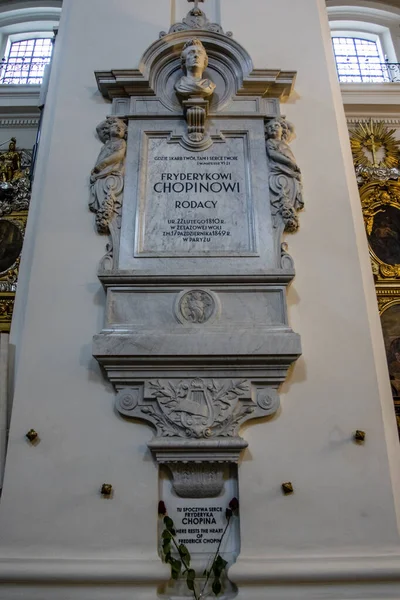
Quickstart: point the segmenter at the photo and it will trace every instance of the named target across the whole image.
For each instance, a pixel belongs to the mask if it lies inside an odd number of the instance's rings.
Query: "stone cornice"
[[[31,116],[32,117],[26,116],[28,117],[20,117],[0,118],[0,128],[29,128],[27,129],[37,128],[39,124],[39,117]]]
[[[396,553],[356,554],[329,555],[320,553],[308,556],[254,557],[242,556],[229,572],[230,578],[242,587],[248,585],[263,586],[275,583],[295,585],[336,584],[357,581],[358,585],[393,582],[396,586],[400,580],[400,555]],[[138,584],[142,583],[153,584],[167,580],[169,576],[167,566],[162,564],[157,556],[108,559],[86,557],[72,558],[9,557],[0,559],[0,582],[12,584],[45,584],[49,583],[90,584]],[[330,598],[344,598],[343,590],[338,590],[338,595],[332,594]],[[393,597],[381,590],[380,599]]]
[[[360,105],[397,106],[397,111],[400,104],[400,83],[386,83],[380,84],[354,83],[341,84],[342,97],[344,105]]]
[[[38,108],[40,97],[40,92],[41,86],[37,85],[0,85],[0,113],[2,116],[9,115],[11,119],[13,114],[17,116],[31,114],[29,115],[39,114],[39,110]]]

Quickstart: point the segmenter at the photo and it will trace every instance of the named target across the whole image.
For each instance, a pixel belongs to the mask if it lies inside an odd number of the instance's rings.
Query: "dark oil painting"
[[[395,304],[387,309],[381,316],[381,320],[389,372],[391,386],[400,436],[400,304]]]
[[[375,254],[381,261],[390,265],[396,265],[400,264],[400,210],[393,206],[387,206],[375,215],[372,230],[369,239],[370,246]]]
[[[0,219],[0,273],[3,273],[13,266],[16,260],[20,254],[22,249],[23,239],[22,233],[18,226],[8,220]]]

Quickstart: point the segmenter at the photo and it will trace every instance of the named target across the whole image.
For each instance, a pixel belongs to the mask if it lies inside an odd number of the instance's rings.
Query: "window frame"
[[[383,68],[381,71],[383,80],[377,81],[375,80],[381,76],[378,74],[374,75],[370,75],[363,73],[362,64],[359,59],[362,55],[357,52],[356,40],[369,42],[375,44],[377,52],[377,58],[379,58],[379,64],[384,64],[388,61],[379,35],[369,32],[342,30],[331,30],[332,45],[335,62],[340,83],[386,83],[391,81],[387,72]],[[344,63],[338,63],[335,49],[334,38],[345,38],[353,40],[356,53],[354,56],[357,58],[357,62],[359,74],[350,74],[339,73],[340,65]],[[346,81],[339,78],[343,77],[358,77],[361,79],[357,81]]]
[[[23,34],[14,34],[7,37],[6,50],[4,55],[5,63],[6,65],[9,60],[13,44],[15,44],[27,41],[47,40],[51,40],[53,36],[52,32],[31,32]],[[16,86],[25,85],[29,86],[36,85],[42,85],[45,72],[40,76],[36,77],[30,73],[30,68],[26,76],[27,82],[18,82],[4,83],[0,78],[0,85],[18,85]],[[30,82],[29,79],[41,79],[41,82]],[[29,64],[30,66],[34,61],[34,57],[32,54]],[[16,79],[23,79],[23,75],[22,77],[15,76]],[[0,75],[3,76],[3,72],[1,70]],[[52,52],[49,57],[51,61]],[[49,62],[43,64],[45,65],[51,63]],[[10,76],[6,78],[13,78]]]

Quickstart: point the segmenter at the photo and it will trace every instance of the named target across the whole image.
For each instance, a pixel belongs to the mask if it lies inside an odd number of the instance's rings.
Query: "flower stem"
[[[177,544],[174,536],[172,536],[172,540],[177,551],[179,555],[183,565],[184,566],[186,571],[188,571],[190,567],[189,566],[186,562]],[[200,598],[201,597],[197,595],[196,588],[195,590],[194,588],[193,593],[195,600],[199,600]],[[195,584],[194,587],[195,589]]]
[[[200,595],[200,597],[202,597],[212,573],[213,568],[219,554],[220,549],[222,544],[222,542],[227,531],[230,523],[231,517],[228,517],[226,526],[220,540],[216,551],[210,568],[207,574],[206,580]]]

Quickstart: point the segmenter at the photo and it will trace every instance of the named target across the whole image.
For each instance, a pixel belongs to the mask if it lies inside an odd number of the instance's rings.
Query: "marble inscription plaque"
[[[202,501],[178,501],[173,510],[171,515],[176,526],[177,537],[180,543],[186,545],[190,553],[211,554],[215,553],[227,523],[225,515],[226,506],[219,500],[206,499]],[[224,539],[221,548],[221,553],[230,553],[235,552],[236,546],[236,538],[237,534],[236,530],[237,524],[234,519]]]
[[[256,254],[253,207],[250,178],[247,133],[243,132],[228,136],[223,143],[215,144],[206,151],[193,152],[184,148],[178,143],[173,143],[165,136],[144,134],[145,141],[142,154],[140,196],[135,251],[135,256],[243,256]]]

